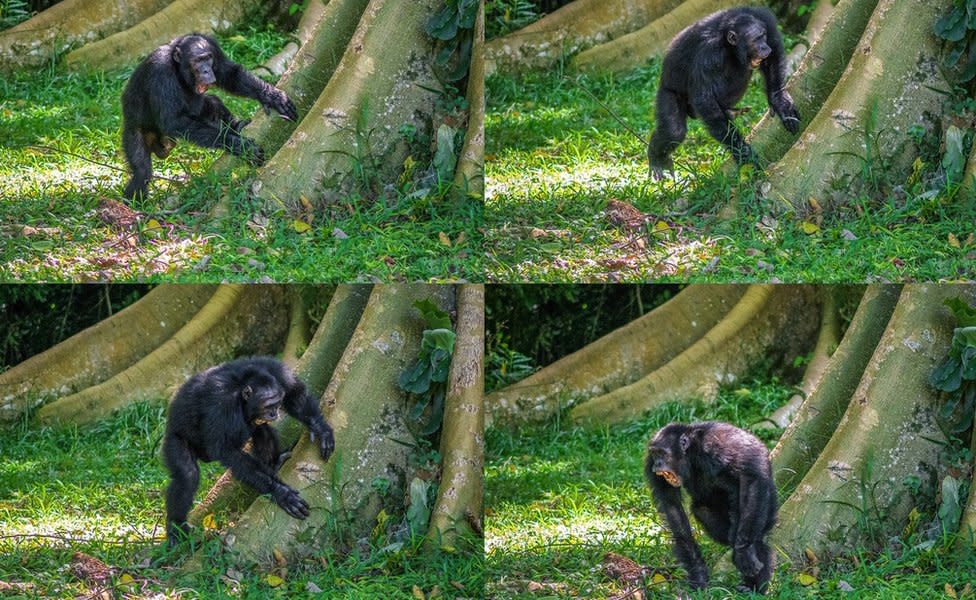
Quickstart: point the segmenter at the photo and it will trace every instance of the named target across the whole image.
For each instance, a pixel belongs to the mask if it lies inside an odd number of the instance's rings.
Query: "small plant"
[[[439,429],[443,415],[448,373],[453,353],[456,335],[451,328],[452,324],[448,314],[440,309],[427,299],[413,303],[427,321],[427,327],[423,332],[420,353],[414,366],[404,371],[398,379],[398,386],[413,395],[415,402],[409,413],[410,419],[419,427],[417,433],[421,436],[430,435]]]
[[[976,405],[976,309],[958,297],[946,299],[944,303],[953,313],[959,326],[954,329],[952,341],[948,357],[930,376],[930,384],[944,394],[946,400],[940,412],[941,425],[951,435],[963,433],[972,426]]]
[[[445,0],[442,8],[433,14],[428,21],[425,28],[427,35],[437,40],[437,51],[434,63],[435,71],[442,80],[448,82],[460,81],[467,74],[470,63],[474,37],[474,27],[479,8],[479,0]]]
[[[958,81],[963,82],[971,81],[976,75],[976,0],[956,0],[952,9],[936,21],[934,28],[935,35],[946,42],[946,52],[943,58],[943,65],[947,68],[958,72]]]

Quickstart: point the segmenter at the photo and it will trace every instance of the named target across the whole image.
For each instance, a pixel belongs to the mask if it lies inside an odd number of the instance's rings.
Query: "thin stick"
[[[582,90],[602,107],[609,114],[630,133],[642,143],[642,145],[647,146],[648,142],[638,133],[632,128],[618,115],[593,93],[583,86],[578,87]],[[565,79],[569,81],[573,81],[570,77],[564,76]]]
[[[23,148],[33,149],[48,152],[58,153],[80,159],[87,162],[113,170],[125,173],[128,172],[123,168],[94,160],[85,156],[53,147],[44,145],[27,145]],[[154,179],[159,179],[176,183],[184,183],[181,180],[155,174],[153,174]]]

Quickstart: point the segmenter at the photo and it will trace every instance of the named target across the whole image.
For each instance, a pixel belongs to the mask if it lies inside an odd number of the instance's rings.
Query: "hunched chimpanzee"
[[[742,575],[741,591],[765,592],[773,570],[773,554],[764,539],[775,523],[777,515],[777,498],[767,449],[755,436],[730,424],[715,422],[703,422],[695,424],[672,423],[659,430],[649,443],[645,471],[658,511],[663,515],[673,538],[675,555],[686,570],[691,588],[705,588],[708,582],[708,569],[694,540],[688,518],[682,506],[682,487],[690,495],[692,512],[707,534],[719,543],[731,547],[733,562]]]
[[[153,51],[133,72],[122,95],[123,128],[122,137],[123,148],[133,176],[123,192],[126,198],[146,197],[152,173],[151,153],[165,159],[180,137],[203,147],[222,148],[257,165],[264,163],[263,150],[252,140],[242,136],[241,131],[248,122],[236,119],[218,97],[205,93],[213,84],[233,94],[258,100],[267,111],[274,110],[286,119],[297,120],[297,111],[286,94],[249,73],[240,65],[228,59],[213,38],[196,33],[178,37]]]
[[[285,456],[281,453],[278,436],[270,423],[278,418],[281,408],[308,428],[312,441],[317,443],[321,458],[327,461],[334,449],[333,430],[321,414],[317,400],[307,392],[304,384],[278,360],[268,357],[256,357],[235,360],[209,369],[193,376],[179,389],[169,407],[162,452],[171,480],[166,493],[167,536],[171,546],[187,534],[186,519],[199,483],[198,461],[217,461],[230,469],[233,476],[263,494],[270,494],[275,502],[292,517],[303,519],[309,515],[309,507],[296,490],[281,481],[276,474]]]

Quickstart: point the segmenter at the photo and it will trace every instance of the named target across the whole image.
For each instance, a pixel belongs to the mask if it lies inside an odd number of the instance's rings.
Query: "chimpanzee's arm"
[[[334,449],[334,443],[333,430],[324,419],[320,410],[318,400],[308,392],[304,384],[296,378],[292,378],[291,384],[286,390],[283,404],[286,412],[304,424],[309,431],[312,442],[317,443],[322,460],[328,460]]]
[[[768,9],[754,9],[753,12],[756,17],[763,21],[766,32],[766,41],[771,50],[769,56],[762,62],[760,69],[764,78],[767,100],[771,109],[780,119],[786,129],[792,133],[797,133],[799,126],[799,115],[792,98],[785,89],[786,55],[775,17]]]
[[[213,69],[218,86],[236,95],[252,98],[258,101],[268,110],[274,110],[289,120],[297,121],[298,117],[296,108],[286,94],[248,72],[244,67],[228,59],[213,38],[206,38],[210,41],[213,58]]]
[[[270,494],[278,505],[291,516],[297,519],[305,519],[309,514],[309,506],[301,497],[296,490],[284,483],[273,474],[269,474],[266,466],[253,457],[240,450],[231,450],[219,457],[221,464],[230,469],[233,477],[255,489],[259,494]]]
[[[664,515],[673,538],[675,554],[687,572],[690,586],[697,589],[706,587],[708,582],[708,571],[698,546],[693,538],[691,527],[687,516],[682,506],[680,489],[671,486],[659,477],[654,477],[650,481],[654,498],[659,512]]]

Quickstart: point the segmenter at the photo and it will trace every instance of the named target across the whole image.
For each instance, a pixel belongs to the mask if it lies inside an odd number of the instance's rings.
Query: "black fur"
[[[309,515],[309,507],[297,491],[278,479],[276,473],[283,459],[276,431],[267,423],[276,419],[281,408],[306,426],[323,459],[327,461],[334,448],[333,430],[323,418],[316,399],[306,391],[305,385],[278,360],[266,356],[236,360],[209,369],[190,378],[178,391],[169,407],[166,431],[162,446],[164,461],[172,477],[166,493],[167,535],[171,546],[186,534],[186,519],[199,483],[198,461],[218,461],[230,469],[234,477],[263,494],[270,494],[276,503],[291,516],[302,520]],[[244,450],[249,439],[252,448]]]
[[[198,33],[179,37],[153,51],[133,72],[122,95],[123,128],[122,141],[125,154],[133,175],[124,192],[125,198],[146,197],[152,173],[151,152],[164,159],[180,137],[203,147],[222,148],[259,165],[264,162],[263,151],[254,141],[241,135],[241,130],[248,122],[236,119],[218,97],[204,93],[213,84],[233,94],[258,100],[267,111],[274,110],[288,120],[297,120],[296,109],[285,93],[259,79],[226,57],[214,39]]]
[[[757,157],[733,123],[735,106],[745,93],[754,68],[753,61],[762,60],[758,67],[764,76],[767,99],[771,110],[778,116],[787,130],[794,134],[798,131],[799,115],[791,97],[784,88],[786,64],[784,48],[775,17],[767,8],[741,7],[715,13],[695,23],[679,33],[671,43],[664,58],[656,102],[656,126],[648,146],[648,156],[651,176],[656,179],[674,167],[670,155],[685,138],[688,118],[701,118],[711,135],[729,148],[738,163],[757,162]]]
[[[764,539],[776,522],[777,500],[767,449],[754,435],[728,424],[715,421],[693,424],[672,423],[661,429],[649,443],[645,471],[658,510],[664,517],[673,537],[675,555],[687,571],[691,588],[705,588],[708,582],[708,570],[692,534],[690,524],[682,505],[681,488],[688,492],[691,499],[691,510],[706,533],[716,541],[733,549],[733,562],[743,576],[741,590],[764,592],[771,577],[774,555]],[[680,487],[674,487],[660,473],[668,470],[680,479]]]

